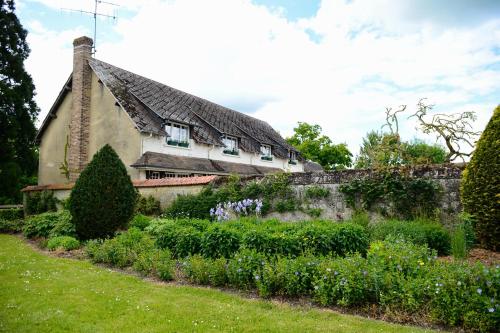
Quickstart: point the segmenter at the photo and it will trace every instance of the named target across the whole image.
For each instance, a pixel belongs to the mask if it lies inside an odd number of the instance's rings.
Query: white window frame
[[[272,157],[272,147],[270,145],[262,144],[260,148],[260,153],[262,157]]]
[[[168,134],[167,138],[167,142],[171,140],[176,142],[179,143],[189,143],[190,136],[189,127],[188,125],[185,125],[173,122],[168,122],[165,126],[165,130]],[[178,130],[175,134],[173,128],[177,128]],[[182,130],[184,130],[186,135],[182,135]]]
[[[297,161],[297,155],[295,151],[289,151],[289,160],[292,161]]]
[[[237,152],[239,151],[238,138],[236,137],[226,135],[224,136],[223,136],[222,140],[225,146],[224,150],[228,150]]]

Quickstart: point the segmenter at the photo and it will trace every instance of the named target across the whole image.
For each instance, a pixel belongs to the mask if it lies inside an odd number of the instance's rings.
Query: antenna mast
[[[97,41],[97,18],[98,16],[103,17],[110,18],[114,20],[117,18],[116,15],[110,15],[98,12],[98,5],[100,4],[104,4],[117,7],[120,5],[113,3],[109,2],[100,0],[94,0],[95,3],[93,12],[80,9],[78,9],[60,8],[63,10],[71,12],[78,12],[82,14],[88,14],[93,16],[94,20],[93,42],[92,53],[94,56],[97,51],[96,49]]]

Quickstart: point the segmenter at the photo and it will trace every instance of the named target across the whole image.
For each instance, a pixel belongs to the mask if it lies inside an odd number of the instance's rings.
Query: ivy
[[[361,209],[370,210],[375,204],[386,203],[391,209],[386,214],[410,219],[419,216],[431,216],[439,204],[442,194],[442,190],[439,184],[429,179],[413,178],[398,173],[394,173],[387,171],[380,171],[374,175],[354,180],[349,183],[343,184],[339,187],[340,192],[344,194],[347,205],[354,209]]]

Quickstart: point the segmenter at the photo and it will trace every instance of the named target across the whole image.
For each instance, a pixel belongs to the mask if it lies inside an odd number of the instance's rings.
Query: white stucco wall
[[[167,145],[165,137],[148,135],[142,135],[142,152],[144,153],[148,151],[153,152],[183,156],[188,157],[208,158],[209,159],[237,163],[256,165],[265,167],[280,168],[286,171],[293,172],[303,172],[303,164],[299,162],[295,165],[291,165],[288,163],[288,159],[281,159],[274,156],[272,161],[267,161],[261,160],[260,154],[254,154],[245,152],[240,149],[238,156],[229,155],[223,153],[223,147],[219,147],[203,144],[198,144],[192,139],[190,139],[190,143],[188,148],[178,147]]]

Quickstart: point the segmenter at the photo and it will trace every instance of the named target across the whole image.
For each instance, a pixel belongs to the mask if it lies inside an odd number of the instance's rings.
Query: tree
[[[24,68],[24,62],[31,51],[26,42],[27,31],[23,29],[15,13],[15,5],[13,0],[0,0],[0,185],[0,203],[19,202],[21,198],[19,190],[22,182],[28,182],[27,178],[36,174],[38,160],[34,140],[36,133],[35,121],[39,111],[34,100],[35,88],[31,78]]]
[[[441,146],[436,144],[432,145],[426,143],[421,140],[417,139],[407,142],[402,142],[398,134],[385,133],[374,131],[369,131],[363,140],[359,153],[355,161],[355,168],[378,168],[390,166],[428,164],[436,164],[445,162],[446,150]]]
[[[475,221],[476,236],[483,247],[496,251],[500,251],[500,153],[500,104],[494,111],[493,115],[481,136],[474,151],[471,159],[462,175],[461,190],[461,196],[464,210],[472,215]]]
[[[91,239],[109,237],[117,230],[125,227],[133,215],[137,198],[137,193],[123,163],[111,146],[106,145],[95,154],[90,162],[80,175],[70,195],[69,208],[74,220],[77,235],[82,239]]]
[[[296,148],[304,158],[317,162],[326,170],[340,169],[351,166],[352,162],[352,156],[345,143],[335,145],[330,138],[324,135],[321,135],[322,129],[319,125],[313,125],[303,122],[299,122],[298,127],[294,128],[294,136],[287,138],[287,142]]]
[[[475,112],[471,111],[447,115],[448,114],[435,114],[429,119],[425,118],[435,105],[428,105],[424,103],[425,99],[421,99],[417,105],[417,111],[408,118],[416,117],[420,124],[422,131],[427,134],[434,133],[439,138],[443,139],[448,150],[446,157],[448,163],[460,158],[465,162],[464,157],[470,156],[472,152],[466,153],[463,149],[463,145],[466,145],[473,149],[474,141],[480,133],[472,130],[472,122],[476,120]]]

